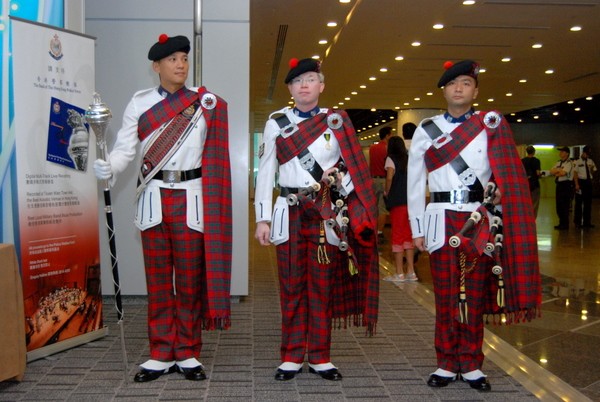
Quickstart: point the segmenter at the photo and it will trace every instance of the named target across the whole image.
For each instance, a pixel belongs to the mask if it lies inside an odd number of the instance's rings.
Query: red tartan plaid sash
[[[484,128],[482,121],[476,114],[469,119],[454,129],[451,133],[452,139],[444,143],[436,149],[435,142],[425,153],[425,163],[429,172],[437,169],[453,161],[459,154]],[[446,137],[440,137],[436,140],[443,141]]]
[[[285,138],[281,135],[276,138],[277,159],[280,164],[283,164],[289,161],[295,157],[301,152],[307,149],[309,145],[315,141],[324,131],[328,129],[327,118],[328,114],[320,113],[309,119],[304,120],[297,125],[298,131]]]
[[[169,121],[182,112],[199,99],[198,93],[184,87],[157,103],[144,113],[140,117],[138,121],[138,135],[140,142],[144,141],[147,137],[163,124]]]

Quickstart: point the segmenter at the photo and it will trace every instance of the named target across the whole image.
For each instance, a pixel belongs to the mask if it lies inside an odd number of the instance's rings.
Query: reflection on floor
[[[541,203],[537,221],[540,267],[543,279],[543,296],[542,317],[529,323],[506,326],[487,325],[487,329],[494,333],[534,361],[593,400],[600,401],[600,372],[597,368],[600,360],[600,200],[594,200],[593,216],[599,226],[589,229],[576,229],[573,225],[570,230],[558,231],[553,228],[557,223],[554,199],[544,198]],[[422,254],[417,264],[417,273],[423,285],[431,288],[431,276],[429,271],[427,255]],[[389,241],[382,246],[381,256],[388,261],[392,261]],[[386,239],[389,239],[390,228],[386,227]]]

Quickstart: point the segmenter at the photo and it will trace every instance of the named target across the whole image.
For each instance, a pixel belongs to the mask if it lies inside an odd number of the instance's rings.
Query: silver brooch
[[[449,142],[453,140],[453,139],[450,133],[444,133],[438,137],[433,143],[433,146],[437,149],[441,148],[443,146]]]
[[[328,126],[332,129],[338,129],[342,127],[343,121],[342,116],[338,113],[331,113],[327,118],[327,122]]]
[[[500,125],[501,121],[501,117],[497,112],[491,111],[487,113],[486,113],[483,120],[485,125],[489,128],[491,129],[495,129],[496,128]]]
[[[207,94],[204,94],[201,100],[201,103],[204,108],[210,110],[214,108],[215,108],[217,101],[216,97],[214,94],[210,93],[205,93]]]

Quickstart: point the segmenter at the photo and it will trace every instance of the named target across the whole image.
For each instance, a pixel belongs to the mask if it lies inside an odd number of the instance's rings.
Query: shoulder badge
[[[204,108],[210,110],[215,108],[216,106],[217,100],[215,95],[211,93],[207,93],[202,96],[201,103]]]
[[[489,111],[491,112],[486,113],[483,120],[485,126],[491,129],[495,129],[496,128],[500,125],[501,121],[501,117],[499,113],[493,111]]]
[[[331,113],[327,118],[327,122],[328,126],[332,129],[338,129],[342,127],[343,121],[342,116],[338,113]]]

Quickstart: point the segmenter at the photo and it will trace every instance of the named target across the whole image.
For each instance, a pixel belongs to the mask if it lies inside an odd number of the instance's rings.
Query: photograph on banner
[[[84,110],[59,99],[52,97],[50,104],[50,110],[47,152],[47,160],[71,168],[82,171],[86,171],[88,159],[89,139],[89,128],[85,123],[85,110]]]
[[[12,33],[15,110],[17,201],[19,233],[19,246],[17,250],[21,268],[26,326],[27,350],[31,351],[100,329],[103,325],[98,220],[98,198],[97,181],[87,162],[96,158],[96,148],[94,139],[85,123],[85,110],[93,100],[94,86],[94,38],[47,26],[14,19],[11,23]]]

